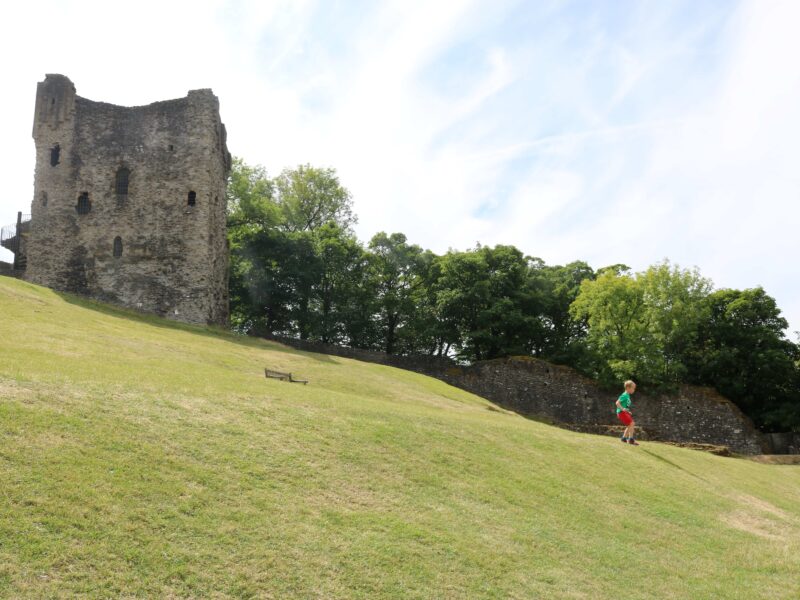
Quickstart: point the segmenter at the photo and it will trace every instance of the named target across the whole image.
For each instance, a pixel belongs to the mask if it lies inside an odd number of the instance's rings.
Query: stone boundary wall
[[[322,353],[405,369],[432,376],[526,416],[577,429],[619,425],[613,405],[619,392],[603,390],[599,385],[568,367],[556,365],[530,357],[514,357],[480,362],[465,367],[447,358],[424,356],[402,356],[281,337],[271,336],[267,338],[303,351]],[[726,446],[736,453],[751,455],[768,453],[771,443],[735,405],[712,389],[682,385],[676,395],[649,395],[638,392],[633,396],[633,411],[637,425],[645,431],[649,439],[686,443],[710,444]]]
[[[613,404],[621,390],[609,392],[570,368],[527,357],[515,357],[480,362],[468,367],[456,367],[437,376],[455,386],[474,393],[521,414],[563,424],[581,426],[592,425],[610,426],[619,425]],[[764,438],[747,417],[731,402],[712,389],[681,385],[678,393],[670,395],[647,395],[637,391],[633,398],[633,412],[637,426],[645,430],[649,439],[689,443],[723,445],[740,454],[763,454],[767,448]]]
[[[789,454],[800,455],[800,433],[795,433],[790,432],[786,433],[770,433],[765,435],[767,439],[772,453],[777,454]]]
[[[23,274],[23,271],[18,271],[14,269],[13,264],[0,261],[0,276],[5,276],[10,277],[21,278]]]
[[[376,351],[344,347],[336,345],[279,336],[268,335],[259,337],[286,345],[302,351],[325,354],[380,364],[417,372],[428,375],[437,376],[446,370],[458,366],[453,360],[436,356],[418,355],[403,356],[399,355],[392,355]]]

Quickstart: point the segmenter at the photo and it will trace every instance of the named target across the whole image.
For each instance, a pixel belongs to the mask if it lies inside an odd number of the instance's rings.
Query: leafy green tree
[[[230,250],[230,275],[229,284],[231,319],[234,328],[244,331],[254,330],[271,331],[282,328],[278,323],[284,320],[279,314],[281,290],[275,277],[276,259],[281,256],[281,240],[276,238],[275,231],[281,220],[280,212],[273,198],[274,189],[264,167],[247,165],[241,159],[235,158],[233,164],[227,189],[228,225],[228,238]]]
[[[349,191],[341,186],[333,169],[320,169],[307,165],[284,171],[272,181],[263,167],[246,165],[241,159],[234,159],[228,189],[228,225],[231,260],[230,290],[232,323],[239,330],[283,334],[328,341],[340,339],[343,325],[333,309],[348,304],[340,297],[349,284],[343,281],[344,265],[360,247],[349,231],[354,222]],[[351,307],[350,314],[355,315],[358,311]],[[351,280],[355,273],[347,273]]]
[[[479,246],[473,250],[462,252],[450,252],[441,259],[441,273],[437,288],[437,306],[445,328],[458,332],[458,354],[461,359],[469,361],[488,359],[515,354],[524,354],[527,340],[535,318],[525,313],[527,263],[521,252],[514,247],[499,245],[493,248]]]
[[[562,266],[549,266],[536,257],[529,260],[529,287],[532,298],[528,309],[538,315],[538,326],[533,328],[529,349],[532,354],[558,363],[576,366],[581,362],[588,328],[586,320],[575,318],[569,310],[580,291],[583,280],[593,280],[596,274],[586,262],[578,261]]]
[[[646,326],[645,309],[642,291],[635,278],[629,275],[618,275],[612,271],[602,272],[595,280],[587,280],[582,283],[580,291],[570,310],[573,317],[577,320],[585,319],[589,326],[587,344],[596,358],[593,375],[605,383],[622,380],[637,374],[639,364],[643,362],[640,341],[646,338]]]
[[[649,268],[638,277],[642,285],[649,336],[649,347],[654,352],[648,363],[648,373],[652,373],[653,380],[663,382],[669,385],[685,381],[687,373],[683,360],[686,349],[696,340],[699,325],[703,317],[704,300],[711,292],[713,287],[711,281],[702,277],[697,269],[682,269],[665,261]]]
[[[404,334],[411,334],[406,328],[416,308],[417,295],[418,288],[424,284],[420,271],[422,266],[423,252],[419,246],[408,244],[405,234],[395,233],[388,235],[381,231],[371,239],[368,246],[371,256],[371,274],[373,279],[383,344],[382,350],[389,354],[405,350],[403,342]]]
[[[352,210],[352,201],[350,192],[341,185],[334,169],[314,167],[310,165],[301,165],[294,169],[286,169],[273,181],[276,201],[281,213],[283,226],[289,231],[313,231],[330,222],[334,222],[344,229],[349,230],[358,221]]]
[[[346,315],[353,315],[348,309],[350,297],[355,295],[358,289],[363,286],[368,264],[367,256],[355,236],[333,222],[328,222],[311,233],[319,268],[319,276],[312,286],[310,310],[311,314],[311,337],[326,343],[339,343],[346,341],[344,321]]]
[[[658,386],[672,386],[684,380],[687,371],[681,359],[686,349],[696,337],[698,325],[702,317],[702,300],[710,293],[711,283],[695,270],[683,270],[665,261],[633,276],[610,269],[604,271],[594,280],[584,280],[579,294],[570,310],[574,319],[586,319],[589,329],[586,340],[590,351],[596,356],[595,375],[606,383],[633,377],[643,382]]]
[[[444,259],[427,250],[420,255],[416,265],[418,284],[411,289],[411,298],[414,308],[403,328],[402,342],[404,350],[408,353],[425,354],[439,356],[449,356],[451,348],[460,346],[460,334],[454,323],[443,318],[439,301],[442,279],[442,267]]]
[[[248,166],[241,158],[234,158],[227,188],[228,228],[238,229],[246,225],[253,229],[264,229],[277,226],[282,222],[282,217],[275,199],[275,187],[263,166]]]
[[[800,348],[784,336],[786,325],[774,300],[761,289],[711,291],[711,283],[694,270],[683,270],[666,261],[634,275],[626,265],[617,264],[594,271],[583,261],[549,267],[539,258],[524,257],[514,246],[483,247],[439,256],[409,243],[403,233],[376,234],[366,250],[351,232],[355,219],[349,192],[341,185],[334,171],[303,165],[271,180],[264,168],[235,159],[228,188],[228,226],[231,257],[230,297],[233,327],[243,331],[280,334],[396,353],[454,354],[466,362],[517,354],[530,354],[575,367],[608,383],[631,377],[654,386],[672,386],[683,381],[713,386],[732,399],[763,428],[800,430]]]
[[[800,428],[800,373],[797,362],[800,358],[798,346],[786,338],[784,332],[788,325],[774,299],[760,287],[746,290],[723,289],[710,294],[705,300],[704,318],[699,326],[699,334],[686,353],[690,381],[697,384],[714,386],[724,395],[732,400],[760,426],[772,429]]]

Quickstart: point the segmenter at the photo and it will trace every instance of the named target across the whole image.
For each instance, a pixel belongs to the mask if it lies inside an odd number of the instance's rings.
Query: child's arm
[[[622,406],[618,398],[615,403],[618,408],[623,411],[624,411],[628,410]]]

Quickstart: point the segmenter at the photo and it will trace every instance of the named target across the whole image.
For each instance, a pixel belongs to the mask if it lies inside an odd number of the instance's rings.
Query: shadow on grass
[[[687,474],[704,482],[709,483],[706,479],[695,474],[682,467],[676,463],[670,460],[652,452],[646,449],[641,449],[642,452],[646,453],[663,462]]]
[[[172,320],[167,318],[129,308],[120,307],[71,293],[52,290],[56,295],[68,304],[87,310],[139,324],[161,329],[180,331],[226,341],[250,348],[267,349],[288,354],[301,355],[319,362],[334,364],[338,362],[328,355],[301,351],[271,340],[239,334],[217,325],[195,325]]]

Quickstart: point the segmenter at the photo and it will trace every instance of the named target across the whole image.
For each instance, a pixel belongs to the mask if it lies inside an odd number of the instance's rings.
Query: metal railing
[[[15,268],[17,265],[18,255],[20,251],[22,235],[28,232],[30,228],[31,215],[19,212],[16,223],[12,225],[8,225],[0,228],[0,246],[14,253],[15,257]]]
[[[6,247],[6,242],[16,238],[17,230],[16,224],[5,226],[0,230],[0,243],[2,243],[3,247]]]

